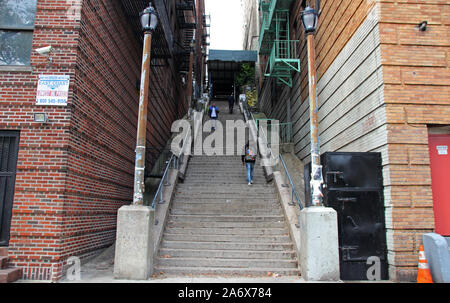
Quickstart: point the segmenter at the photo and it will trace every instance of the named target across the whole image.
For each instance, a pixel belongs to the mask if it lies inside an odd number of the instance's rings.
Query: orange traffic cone
[[[433,282],[430,270],[426,259],[423,245],[420,245],[419,258],[418,266],[417,283],[433,283]]]

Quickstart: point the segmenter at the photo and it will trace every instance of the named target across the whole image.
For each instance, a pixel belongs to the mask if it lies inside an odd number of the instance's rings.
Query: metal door
[[[383,184],[380,153],[340,152],[329,152],[321,155],[321,162],[323,166],[324,186],[323,191],[324,197],[323,201],[324,206],[331,207],[336,210],[338,217],[339,255],[340,263],[340,276],[342,280],[368,280],[367,275],[373,264],[369,261],[375,258],[379,261],[379,278],[383,280],[388,279],[388,272],[386,238],[384,209]],[[305,169],[305,189],[307,206],[310,206],[309,192],[310,164],[306,164]]]
[[[367,272],[372,264],[366,262],[372,257],[377,257],[380,262],[380,278],[384,280],[388,277],[386,253],[386,242],[383,206],[382,191],[353,191],[339,190],[339,191],[328,191],[328,204],[337,211],[338,217],[338,225],[341,280],[367,280]]]
[[[15,131],[0,131],[0,246],[7,246],[9,242],[9,236],[13,202],[16,171],[18,150],[19,132]]]
[[[435,221],[435,232],[445,236],[450,236],[450,193],[449,189],[450,179],[450,158],[449,154],[450,152],[449,148],[450,144],[450,135],[429,135],[429,146],[430,162],[432,187],[433,205]]]

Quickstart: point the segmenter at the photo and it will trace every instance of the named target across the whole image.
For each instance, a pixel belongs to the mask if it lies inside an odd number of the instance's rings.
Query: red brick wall
[[[52,67],[46,66],[45,58],[33,54],[31,61],[32,72],[0,72],[0,115],[5,118],[0,120],[0,129],[20,130],[20,143],[9,251],[12,263],[24,267],[24,279],[58,280],[62,275],[65,262],[70,256],[87,257],[93,255],[99,249],[110,245],[115,241],[116,211],[122,205],[132,201],[138,101],[139,92],[136,86],[141,74],[142,45],[134,35],[119,3],[115,1],[97,0],[83,0],[81,21],[69,20],[66,14],[69,7],[64,1],[38,0],[33,49],[49,45],[55,48]],[[182,89],[172,61],[157,60],[158,66],[151,66],[147,136],[147,146],[159,149],[165,145],[170,135],[171,122],[186,112]],[[38,74],[62,74],[71,75],[70,95],[67,107],[48,106],[44,107],[34,105]],[[45,125],[34,123],[32,113],[43,111],[49,115],[50,123]],[[147,151],[148,168],[157,159]]]
[[[393,244],[390,259],[394,267],[391,273],[393,279],[402,280],[415,280],[417,269],[418,248],[422,241],[422,234],[434,231],[434,219],[430,167],[428,148],[428,134],[427,125],[450,125],[450,42],[448,36],[450,29],[450,6],[448,1],[442,0],[417,1],[380,1],[380,23],[381,57],[383,66],[384,90],[388,128],[388,150],[390,162],[389,173],[390,184],[387,184],[392,198],[388,202],[391,209],[389,216],[393,226],[393,231],[391,240]],[[423,21],[428,21],[428,29],[422,33],[416,26]]]
[[[0,129],[20,130],[20,139],[14,202],[10,236],[9,251],[12,263],[24,267],[24,278],[49,279],[51,275],[51,267],[53,266],[55,275],[60,269],[60,262],[62,247],[61,239],[63,235],[62,224],[64,216],[65,190],[68,165],[68,148],[69,144],[71,107],[47,106],[35,106],[37,82],[39,74],[64,74],[72,76],[69,97],[73,98],[73,85],[79,24],[66,18],[68,6],[64,1],[40,0],[37,7],[33,44],[33,49],[50,45],[54,46],[53,63],[49,68],[45,58],[33,52],[31,58],[31,67],[29,71],[18,72],[6,71],[0,72],[0,110],[2,118],[0,124]],[[47,112],[51,123],[45,125],[34,123],[33,112]]]

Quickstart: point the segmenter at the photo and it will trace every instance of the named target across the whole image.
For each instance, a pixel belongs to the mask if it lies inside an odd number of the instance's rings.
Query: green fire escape
[[[262,18],[261,30],[259,38],[259,55],[268,56],[264,76],[273,77],[277,79],[279,83],[284,83],[292,88],[292,71],[300,72],[300,61],[298,58],[298,40],[290,40],[289,29],[290,22],[289,21],[290,7],[294,0],[260,0],[259,7]]]

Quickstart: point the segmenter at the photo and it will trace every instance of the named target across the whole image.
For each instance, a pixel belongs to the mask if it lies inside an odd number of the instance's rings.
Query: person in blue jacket
[[[216,129],[216,125],[218,117],[219,110],[215,104],[216,103],[211,103],[213,104],[209,107],[209,111],[208,111],[210,119],[213,120],[213,125],[211,131],[214,131]]]

